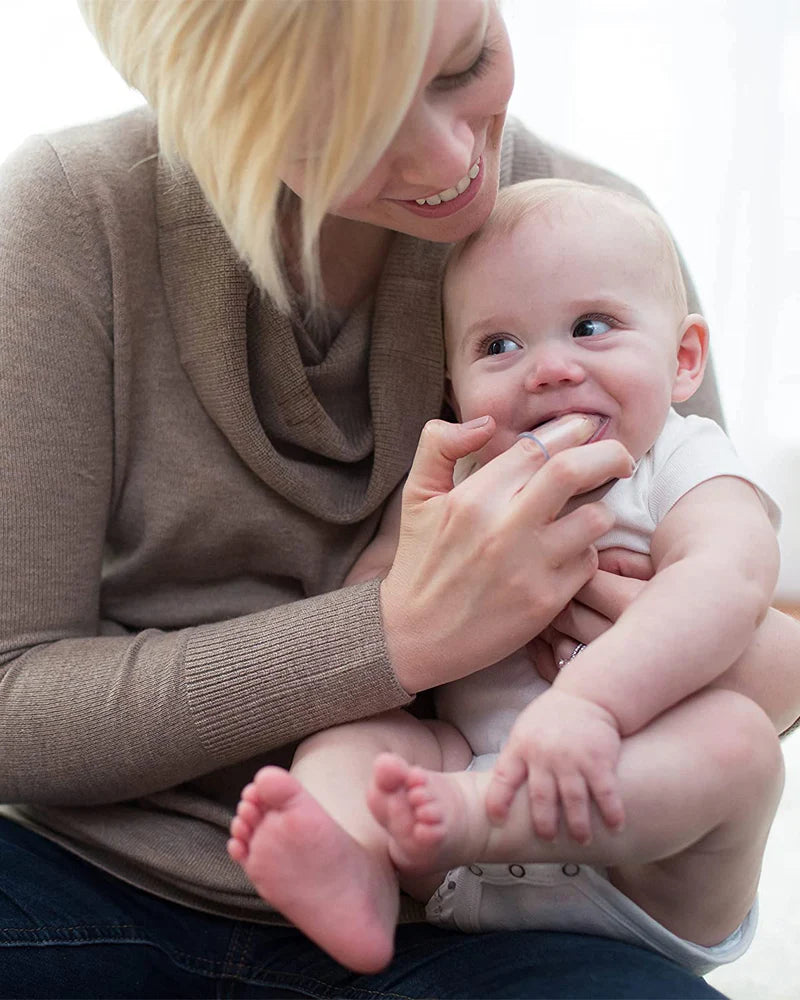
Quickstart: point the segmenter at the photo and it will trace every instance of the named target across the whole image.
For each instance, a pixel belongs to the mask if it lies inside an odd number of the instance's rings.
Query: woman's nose
[[[574,358],[570,356],[570,352],[559,345],[545,347],[534,353],[525,377],[525,388],[532,393],[554,388],[564,388],[582,383],[586,376],[583,366]]]
[[[416,110],[406,119],[395,141],[396,145],[394,169],[404,184],[418,188],[420,198],[449,188],[466,175],[472,165],[475,151],[475,137],[469,122],[455,110],[428,106]]]

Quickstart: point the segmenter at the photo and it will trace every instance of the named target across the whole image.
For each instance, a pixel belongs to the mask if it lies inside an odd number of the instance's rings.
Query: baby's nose
[[[578,384],[585,379],[585,373],[581,364],[566,351],[559,348],[547,348],[534,355],[526,379],[526,386],[529,391],[536,392],[546,388]]]

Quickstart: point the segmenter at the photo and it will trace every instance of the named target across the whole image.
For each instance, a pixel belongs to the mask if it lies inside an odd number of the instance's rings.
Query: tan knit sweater
[[[155,893],[209,911],[257,920],[275,919],[225,853],[226,830],[240,789],[263,762],[289,763],[292,743],[314,730],[409,703],[386,655],[375,582],[337,591],[350,565],[374,532],[383,502],[408,469],[423,422],[440,411],[443,375],[439,288],[444,247],[397,235],[373,302],[352,314],[326,351],[261,299],[188,171],[173,173],[159,161],[153,116],[142,110],[27,143],[0,171],[0,687],[0,798],[7,813],[118,876]],[[534,176],[571,176],[622,186],[614,177],[557,152],[511,123],[505,136],[502,184]],[[707,378],[701,413],[719,416],[713,381]]]

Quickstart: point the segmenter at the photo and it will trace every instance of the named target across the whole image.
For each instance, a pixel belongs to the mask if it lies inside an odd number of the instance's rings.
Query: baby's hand
[[[486,801],[487,814],[493,823],[503,824],[515,794],[527,779],[533,827],[537,836],[548,841],[556,839],[562,808],[568,834],[577,842],[585,845],[591,841],[590,803],[593,798],[603,820],[610,830],[621,830],[624,823],[624,812],[616,771],[621,739],[615,719],[606,709],[586,699],[551,688],[532,702],[518,717],[495,766]]]

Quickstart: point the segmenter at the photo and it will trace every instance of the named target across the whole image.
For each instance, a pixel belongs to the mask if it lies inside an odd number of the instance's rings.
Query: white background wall
[[[618,171],[644,188],[669,221],[695,276],[714,337],[714,352],[731,433],[739,449],[784,507],[782,595],[800,600],[800,183],[800,0],[505,0],[504,6],[517,56],[518,80],[513,111],[541,135]],[[71,0],[0,0],[0,160],[32,132],[54,129],[115,113],[140,103],[101,58]],[[712,981],[736,1000],[795,1000],[800,994],[800,864],[797,848],[800,819],[800,736],[787,744],[788,788],[769,845],[762,884],[762,922],[755,946],[742,962],[713,974]]]

